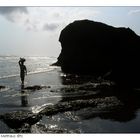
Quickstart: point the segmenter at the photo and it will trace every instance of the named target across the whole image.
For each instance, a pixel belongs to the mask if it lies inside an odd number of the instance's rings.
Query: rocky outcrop
[[[140,70],[139,66],[140,54],[139,56],[140,50],[140,37],[133,31],[129,28],[117,28],[98,22],[91,21],[87,20],[81,20],[79,21],[75,21],[64,28],[61,32],[59,40],[61,43],[62,49],[56,64],[61,66],[62,70],[67,73],[90,74],[94,75],[98,77],[100,76],[107,79],[115,81],[116,83],[129,85],[134,86],[139,86]]]
[[[5,86],[1,86],[0,84],[0,90],[7,88]]]
[[[31,125],[36,123],[40,120],[42,116],[39,114],[35,114],[31,112],[27,111],[17,111],[8,113],[5,114],[0,116],[0,120],[1,119],[11,128],[18,128],[24,126],[25,123]]]
[[[40,90],[44,88],[50,88],[50,86],[46,86],[38,85],[32,85],[34,86],[29,86],[24,88],[24,90],[32,90],[30,91]]]

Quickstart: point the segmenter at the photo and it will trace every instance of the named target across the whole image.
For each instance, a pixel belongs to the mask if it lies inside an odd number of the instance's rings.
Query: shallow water
[[[76,111],[69,111],[64,113],[60,113],[56,115],[49,117],[44,116],[42,120],[41,119],[40,124],[45,124],[46,129],[47,128],[51,126],[58,129],[62,128],[60,129],[67,130],[70,134],[70,132],[77,133],[139,133],[140,131],[140,125],[139,127],[140,119],[140,111],[139,109],[136,113],[136,118],[133,119],[127,122],[121,122],[112,120],[112,118],[111,117],[107,119],[98,117],[99,116],[95,113],[98,113],[92,109],[94,108],[85,108],[87,109],[83,109]],[[100,113],[102,112],[97,112]]]
[[[2,79],[2,83],[0,79],[1,84],[5,85],[8,88],[0,92],[0,114],[10,112],[8,111],[25,110],[29,110],[33,111],[37,108],[42,106],[45,104],[53,104],[58,102],[61,98],[60,93],[59,94],[50,92],[49,90],[50,90],[49,88],[40,90],[38,91],[26,91],[22,92],[20,82],[19,77],[10,77],[12,78],[8,78]],[[49,83],[48,78],[50,78],[46,76],[48,74],[44,73],[40,73],[42,74],[34,74],[34,77],[39,77],[36,79],[37,78],[33,78],[33,75],[29,75],[26,79],[27,83],[26,81],[25,87],[32,85],[48,85],[55,88],[56,87],[55,82],[51,83],[51,80]],[[26,102],[27,105],[26,106],[22,105],[22,102]],[[53,75],[55,74],[50,74],[50,76]],[[44,80],[45,75],[46,77]],[[55,75],[56,77],[58,76],[56,75]],[[59,82],[57,81],[56,81],[57,83]]]

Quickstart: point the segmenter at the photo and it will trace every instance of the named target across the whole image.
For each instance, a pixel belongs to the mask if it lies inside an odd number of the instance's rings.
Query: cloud
[[[43,30],[53,31],[57,29],[59,26],[59,24],[55,23],[47,23],[43,26]]]
[[[0,7],[0,14],[5,14],[3,15],[8,14],[15,12],[24,13],[28,13],[28,11],[26,7]]]
[[[10,21],[12,22],[16,22],[18,20],[24,15],[28,14],[28,11],[26,7],[0,7],[0,14]]]
[[[0,7],[0,14],[8,20],[8,21],[13,22],[23,27],[28,31],[36,31],[38,30],[37,25],[35,19],[35,17],[32,17],[30,14],[30,12],[27,7]]]
[[[63,29],[66,25],[75,20],[86,19],[93,19],[99,15],[100,15],[100,11],[96,8],[88,7],[0,7],[0,14],[4,17],[11,22],[13,22],[23,27],[29,31],[48,31],[52,32],[57,30],[59,27],[59,30]]]
[[[55,22],[53,19],[57,19],[58,16],[59,18],[59,13],[53,12],[50,14],[51,13],[47,11],[47,12],[43,11],[43,13],[41,13],[42,7],[0,7],[0,15],[1,15],[8,20],[8,21],[13,22],[19,25],[24,27],[28,31],[52,31],[56,30],[59,25],[56,23]],[[44,15],[44,12],[45,12],[46,15]],[[46,21],[47,18],[47,23]],[[45,9],[47,9],[46,7]]]
[[[132,10],[128,12],[128,15],[140,14],[140,9],[136,9],[138,10]]]

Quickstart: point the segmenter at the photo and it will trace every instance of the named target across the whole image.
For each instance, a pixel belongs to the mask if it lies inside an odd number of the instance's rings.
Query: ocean
[[[36,114],[46,109],[46,111],[41,118],[34,124],[30,125],[30,129],[22,132],[23,128],[16,128],[16,124],[9,124],[7,120],[0,119],[0,133],[140,133],[140,105],[139,100],[140,94],[139,90],[134,91],[130,91],[127,89],[119,89],[110,84],[110,81],[98,81],[88,75],[82,76],[71,74],[66,74],[62,72],[60,67],[50,66],[58,59],[54,57],[25,57],[26,61],[25,64],[27,68],[27,75],[25,78],[25,88],[31,86],[37,85],[42,86],[47,86],[47,88],[43,88],[39,90],[27,90],[23,91],[21,88],[21,83],[19,73],[19,64],[18,66],[19,57],[15,56],[0,56],[0,86],[5,86],[5,88],[0,90],[0,115],[4,115],[6,113],[14,113],[20,111],[24,112],[28,111]],[[46,113],[49,109],[51,113]],[[20,117],[22,120],[22,114]]]
[[[32,56],[34,57],[25,57],[26,59],[26,63],[25,61],[26,66],[28,69],[28,74],[32,74],[36,73],[49,71],[52,70],[52,67],[49,66],[54,62],[56,62],[56,58],[54,57],[38,57]],[[17,76],[19,76],[19,69],[20,71],[18,62],[20,58],[21,57],[13,56],[0,56],[0,79],[5,78]]]

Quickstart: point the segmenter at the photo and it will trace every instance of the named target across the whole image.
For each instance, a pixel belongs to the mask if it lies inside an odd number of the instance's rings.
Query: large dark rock
[[[101,76],[107,78],[116,82],[116,83],[137,86],[139,85],[140,71],[139,65],[140,55],[139,56],[140,50],[140,37],[133,31],[129,28],[117,28],[98,22],[91,21],[87,20],[81,20],[79,21],[75,21],[64,28],[61,32],[59,40],[61,43],[62,49],[56,64],[61,66],[62,70],[67,73],[90,74],[97,76]]]

